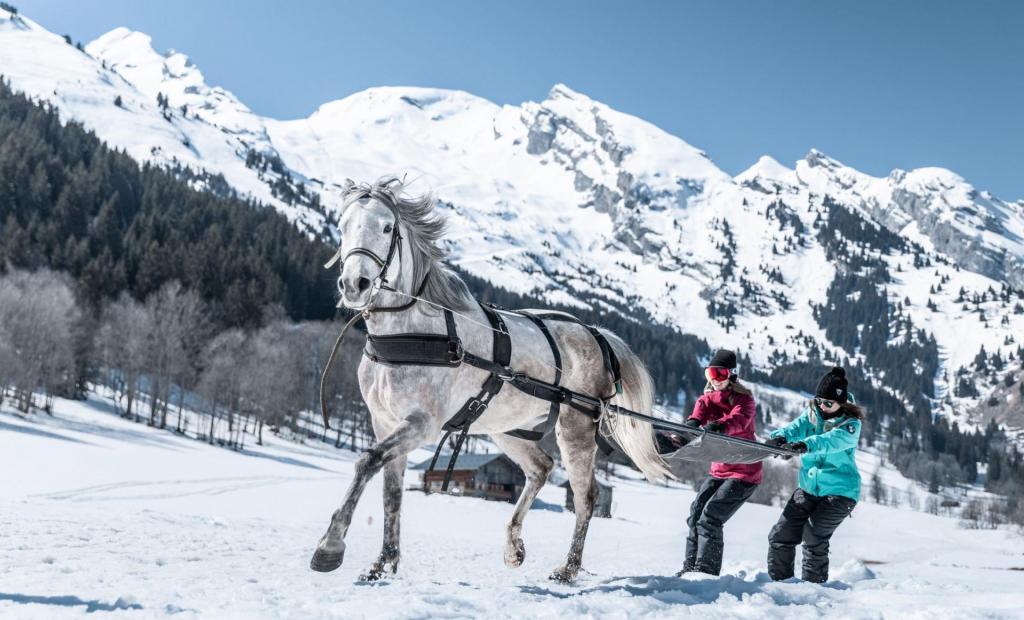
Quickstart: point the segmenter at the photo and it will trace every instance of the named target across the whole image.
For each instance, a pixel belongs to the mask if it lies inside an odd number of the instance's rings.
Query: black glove
[[[705,425],[706,430],[717,433],[721,433],[725,428],[725,424],[719,421],[712,421]]]
[[[667,431],[658,431],[655,435],[658,454],[665,454],[674,452],[685,445],[687,441],[679,435],[675,433]]]
[[[688,427],[693,428],[699,428],[701,425],[700,421],[695,418],[690,417],[683,424]]]
[[[770,438],[764,442],[766,445],[774,447],[781,447],[787,443],[787,441],[784,437],[780,436]]]
[[[795,442],[784,444],[784,448],[791,451],[799,454],[803,454],[807,453],[808,449],[805,443],[801,441]]]

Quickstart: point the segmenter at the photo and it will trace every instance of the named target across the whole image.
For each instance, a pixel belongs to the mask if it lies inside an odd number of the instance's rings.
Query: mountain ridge
[[[157,54],[146,35],[116,28],[79,51],[25,18],[0,12],[0,59],[14,88],[49,102],[141,161],[192,166],[222,175],[237,191],[281,210],[311,234],[332,235],[331,219],[345,178],[366,180],[390,173],[408,173],[412,191],[433,190],[452,227],[446,246],[453,264],[477,276],[552,302],[612,309],[639,308],[658,321],[722,346],[748,351],[753,365],[766,369],[815,357],[869,364],[883,386],[889,379],[877,353],[867,353],[855,334],[838,344],[830,334],[843,306],[837,283],[848,274],[860,274],[849,295],[881,297],[896,347],[904,336],[923,330],[936,340],[935,408],[967,424],[980,399],[955,396],[956,373],[971,366],[980,348],[1006,356],[1015,350],[1014,334],[1024,333],[1024,318],[1013,312],[1011,301],[1024,286],[1024,201],[1006,202],[975,188],[951,171],[932,167],[871,177],[814,149],[790,168],[766,156],[735,177],[721,171],[703,151],[639,118],[612,109],[563,84],[555,84],[544,101],[500,106],[464,91],[380,86],[324,104],[305,119],[278,120],[257,116],[227,90],[206,84],[201,71],[179,53]],[[977,374],[983,388],[1000,378]],[[867,264],[876,276],[862,276]]]

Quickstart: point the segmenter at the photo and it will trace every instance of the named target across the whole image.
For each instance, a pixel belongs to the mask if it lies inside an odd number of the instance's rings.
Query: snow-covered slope
[[[64,118],[80,122],[112,146],[124,150],[135,159],[170,166],[180,165],[221,175],[239,192],[276,207],[316,232],[322,228],[322,216],[310,210],[289,205],[274,196],[268,183],[260,179],[257,171],[245,166],[249,150],[267,146],[257,141],[258,131],[246,123],[259,123],[244,106],[223,90],[201,88],[202,77],[183,56],[174,54],[160,62],[141,51],[148,48],[148,37],[137,33],[132,37],[121,28],[96,41],[94,49],[127,54],[137,59],[138,65],[112,63],[93,57],[88,49],[79,49],[20,14],[14,15],[0,8],[0,72],[13,88],[58,107]],[[180,86],[182,102],[160,107],[152,89]],[[162,82],[147,79],[153,72],[166,75]],[[185,114],[179,107],[183,104],[190,104]]]
[[[412,191],[435,191],[450,219],[450,260],[473,274],[554,303],[611,308],[628,315],[645,315],[706,339],[713,346],[730,346],[745,352],[762,369],[816,355],[876,364],[858,346],[840,343],[828,335],[829,318],[820,310],[835,279],[856,269],[843,259],[863,256],[888,268],[888,280],[876,283],[891,302],[885,316],[862,317],[862,321],[900,324],[904,338],[920,330],[937,341],[936,406],[965,420],[978,400],[954,393],[955,373],[969,368],[982,347],[1005,358],[1020,345],[1024,314],[1013,311],[1024,283],[1024,201],[1008,202],[978,191],[950,171],[930,167],[873,178],[814,150],[791,169],[766,156],[734,179],[720,169],[703,152],[647,122],[612,109],[563,85],[554,86],[545,100],[504,107],[462,91],[401,87],[373,88],[323,105],[308,118],[284,121],[260,117],[224,88],[207,84],[200,70],[179,52],[156,53],[147,35],[118,27],[80,51],[26,18],[0,10],[0,67],[15,88],[49,102],[141,161],[183,164],[222,174],[235,189],[281,209],[316,233],[322,231],[326,220],[308,195],[315,195],[330,220],[344,179],[369,180],[385,174],[407,175]],[[878,244],[847,238],[839,249],[824,233],[833,204],[841,207],[848,226],[892,231],[900,243]],[[302,188],[300,199],[281,192],[281,180]],[[983,388],[1000,379],[981,373],[977,380]]]
[[[109,68],[123,77],[142,93],[154,102],[160,93],[168,98],[169,105],[178,108],[184,106],[197,117],[231,134],[241,137],[248,145],[262,150],[270,148],[262,118],[254,114],[231,93],[219,87],[208,87],[200,70],[183,54],[171,50],[164,54],[157,53],[152,47],[151,38],[143,33],[118,27],[88,44],[84,49],[90,56],[100,59]]]
[[[549,484],[525,522],[526,561],[520,569],[506,569],[502,561],[503,529],[513,507],[502,503],[407,491],[403,507],[400,575],[371,586],[356,580],[379,552],[383,519],[379,475],[368,487],[349,532],[345,564],[332,574],[310,572],[309,555],[352,476],[355,455],[330,448],[286,442],[266,433],[267,445],[236,452],[118,418],[101,398],[83,402],[56,401],[54,418],[41,414],[28,420],[0,412],[0,528],[1,617],[17,619],[97,617],[266,618],[543,618],[566,617],[635,618],[677,616],[724,618],[1018,618],[1022,600],[1019,568],[1024,565],[1024,541],[1011,530],[959,530],[956,519],[862,502],[831,540],[832,581],[821,585],[792,581],[773,583],[766,576],[767,534],[782,508],[746,504],[727,525],[723,576],[672,577],[681,562],[685,513],[694,493],[687,488],[667,488],[625,478],[615,479],[613,518],[592,520],[580,581],[571,587],[547,581],[548,571],[562,559],[573,529],[573,515],[560,510],[565,491]],[[416,472],[406,472],[406,486],[417,485]]]
[[[1024,288],[1024,201],[1008,202],[976,189],[956,173],[943,168],[929,167],[907,171],[896,169],[886,178],[871,177],[813,150],[805,159],[797,163],[796,171],[799,182],[814,192],[841,200],[846,204],[859,205],[865,212],[888,228],[952,257],[963,267],[1000,280],[1005,280],[1019,288]]]

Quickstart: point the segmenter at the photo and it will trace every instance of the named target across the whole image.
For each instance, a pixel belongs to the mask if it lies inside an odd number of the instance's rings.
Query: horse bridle
[[[345,260],[354,255],[363,255],[369,257],[380,266],[380,270],[372,281],[371,286],[372,290],[386,290],[392,292],[401,292],[388,284],[387,274],[397,252],[400,262],[402,258],[402,237],[400,231],[400,219],[398,213],[384,201],[377,200],[387,207],[394,217],[388,250],[385,258],[381,258],[378,254],[369,248],[357,247],[350,250],[342,256],[342,247],[339,246],[338,250],[323,267],[329,269],[340,261],[343,270]],[[407,309],[417,302],[415,295],[410,301],[399,306],[371,308],[374,311],[399,311]],[[336,285],[339,292],[344,293],[344,288],[341,275],[339,275]],[[423,281],[416,293],[416,297],[421,293],[427,279],[426,273]],[[368,192],[358,199],[374,198],[372,194]],[[368,306],[363,312],[371,310]]]

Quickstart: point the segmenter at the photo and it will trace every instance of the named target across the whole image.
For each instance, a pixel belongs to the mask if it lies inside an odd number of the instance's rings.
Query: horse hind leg
[[[554,461],[534,442],[503,434],[491,435],[496,445],[523,470],[526,478],[526,484],[519,498],[507,527],[507,535],[504,556],[505,564],[511,568],[519,567],[525,559],[525,546],[521,537],[523,522],[538,493],[546,482]]]
[[[581,566],[583,550],[589,525],[597,499],[597,486],[594,476],[597,446],[596,439],[596,425],[590,418],[574,410],[562,411],[556,426],[556,438],[573,493],[574,507],[576,522],[573,537],[565,563],[554,570],[549,578],[556,581],[568,583],[574,581]]]

